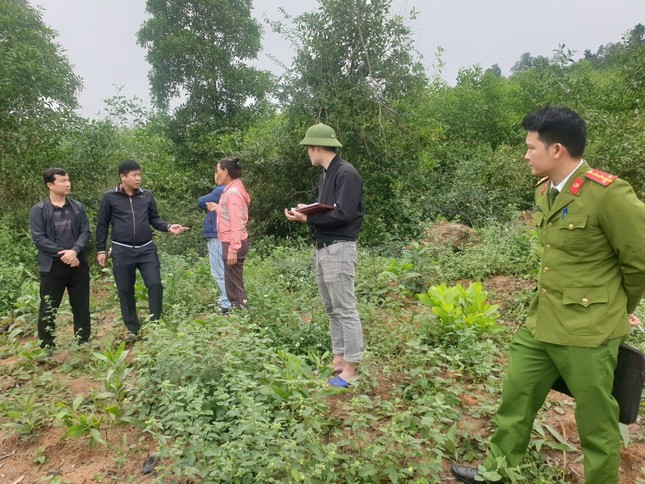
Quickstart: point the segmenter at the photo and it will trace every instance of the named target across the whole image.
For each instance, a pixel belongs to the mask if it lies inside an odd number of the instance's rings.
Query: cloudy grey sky
[[[545,0],[528,2],[523,0],[393,0],[392,14],[406,14],[414,8],[418,13],[416,20],[410,24],[415,42],[429,74],[433,74],[434,55],[439,45],[445,49],[443,78],[452,83],[460,68],[478,64],[485,68],[497,63],[505,75],[524,52],[547,56],[562,43],[582,56],[585,49],[596,50],[600,45],[621,40],[622,35],[638,23],[645,23],[645,0]],[[45,22],[59,33],[58,41],[65,50],[76,73],[83,78],[84,89],[80,95],[81,115],[94,118],[103,106],[103,100],[116,94],[116,86],[123,86],[121,93],[128,97],[138,97],[149,103],[147,74],[149,67],[145,59],[145,51],[136,44],[136,33],[146,17],[145,0],[29,0],[32,4],[42,7]],[[287,12],[295,14],[315,8],[318,3],[314,0],[255,0],[255,16],[261,21],[266,17],[272,20],[283,19],[277,7],[284,7]],[[264,49],[288,65],[291,56],[290,45],[265,26]],[[279,74],[282,69],[263,53],[255,65]]]

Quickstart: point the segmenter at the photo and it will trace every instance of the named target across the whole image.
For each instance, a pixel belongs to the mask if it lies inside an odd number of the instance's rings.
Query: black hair
[[[581,158],[585,150],[587,129],[585,122],[578,113],[566,107],[550,106],[546,106],[540,110],[526,115],[523,121],[523,127],[530,132],[537,132],[539,139],[548,145],[559,143],[564,146],[572,157],[577,158]]]
[[[48,183],[54,183],[55,181],[55,177],[56,175],[63,176],[67,176],[67,171],[61,168],[49,168],[44,171],[43,175],[43,179],[46,187]]]
[[[318,147],[324,150],[325,151],[332,152],[337,154],[339,152],[338,151],[337,147],[324,146],[314,145],[303,145],[305,149],[309,148],[313,148]]]
[[[222,170],[227,170],[229,175],[233,179],[239,179],[242,175],[242,168],[239,163],[241,159],[232,157],[222,159],[218,162]]]
[[[118,168],[118,174],[127,176],[130,172],[135,171],[141,171],[141,166],[136,161],[132,160],[124,160],[119,163]]]

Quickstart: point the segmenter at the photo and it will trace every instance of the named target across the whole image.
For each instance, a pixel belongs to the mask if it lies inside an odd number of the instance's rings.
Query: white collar
[[[552,180],[551,183],[551,188],[555,188],[559,191],[557,192],[562,192],[563,189],[569,179],[580,167],[584,162],[585,161],[581,159],[581,160],[577,166],[556,186],[554,186]]]

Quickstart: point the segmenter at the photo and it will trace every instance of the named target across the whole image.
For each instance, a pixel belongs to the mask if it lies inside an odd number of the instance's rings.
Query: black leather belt
[[[325,241],[327,242],[317,241],[315,243],[316,249],[320,249],[342,242],[354,242],[351,240],[334,240],[330,241]]]

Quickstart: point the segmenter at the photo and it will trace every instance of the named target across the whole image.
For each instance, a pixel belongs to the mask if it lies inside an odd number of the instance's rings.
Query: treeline
[[[523,158],[525,150],[521,119],[528,112],[551,102],[576,108],[589,122],[589,144],[585,158],[594,166],[627,179],[645,198],[645,105],[645,28],[639,23],[618,42],[586,52],[580,61],[563,45],[549,58],[524,54],[505,78],[496,65],[486,70],[477,65],[460,71],[455,87],[424,72],[404,18],[390,14],[391,0],[319,0],[317,9],[272,25],[294,45],[293,61],[280,79],[249,66],[261,49],[261,27],[251,14],[252,1],[192,0],[147,3],[149,17],[139,31],[138,41],[147,51],[151,67],[150,88],[156,106],[152,111],[118,94],[106,102],[103,119],[85,120],[74,113],[81,83],[39,12],[25,0],[0,2],[0,148],[0,199],[2,228],[25,230],[28,208],[46,193],[40,176],[44,168],[57,165],[69,169],[75,196],[86,204],[91,215],[96,213],[101,192],[117,182],[116,165],[121,159],[134,158],[144,166],[144,185],[155,191],[164,218],[195,226],[192,235],[174,243],[198,247],[200,215],[195,201],[210,188],[215,161],[233,153],[243,159],[244,179],[252,198],[250,226],[254,237],[300,237],[306,234],[285,221],[281,210],[297,202],[312,202],[317,175],[298,143],[308,126],[320,120],[333,126],[344,146],[341,155],[357,166],[365,180],[367,214],[361,243],[372,245],[412,239],[428,221],[443,217],[476,226],[513,217],[532,206],[532,180]]]

